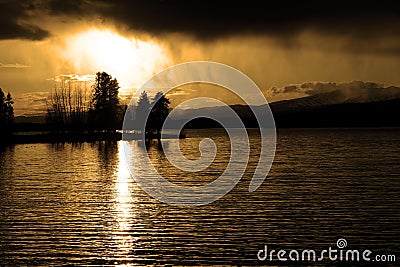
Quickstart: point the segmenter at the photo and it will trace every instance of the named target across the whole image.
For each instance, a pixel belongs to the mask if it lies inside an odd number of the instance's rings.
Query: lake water
[[[74,265],[179,265],[249,265],[258,264],[279,265],[281,262],[259,262],[256,253],[266,245],[272,249],[310,249],[319,250],[336,247],[336,241],[340,238],[347,239],[347,249],[370,250],[375,254],[396,254],[398,263],[400,255],[400,129],[286,129],[278,131],[277,149],[273,166],[267,178],[257,191],[249,194],[248,187],[257,162],[259,136],[256,131],[250,131],[251,157],[245,175],[230,193],[209,205],[187,208],[163,204],[147,195],[135,182],[126,168],[122,148],[123,142],[84,144],[25,144],[2,148],[0,154],[0,266],[30,265],[51,266]],[[173,168],[155,143],[150,145],[148,152],[152,161],[159,171],[173,182],[189,185],[200,185],[216,179],[227,166],[230,152],[229,140],[222,130],[191,130],[187,132],[188,138],[180,140],[183,153],[189,158],[199,157],[198,144],[203,137],[211,137],[216,141],[218,153],[214,163],[201,173],[186,173]],[[126,144],[134,150],[143,148],[136,140]],[[128,161],[136,165],[141,164],[132,153]]]

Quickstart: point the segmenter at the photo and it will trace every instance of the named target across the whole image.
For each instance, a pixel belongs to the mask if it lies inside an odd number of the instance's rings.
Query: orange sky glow
[[[2,14],[8,26],[0,31],[0,87],[7,92],[11,92],[15,100],[15,111],[17,115],[43,112],[47,94],[53,89],[60,77],[76,81],[83,80],[89,82],[97,71],[106,71],[119,81],[121,97],[132,93],[154,74],[172,65],[190,61],[213,61],[229,65],[248,75],[261,89],[269,102],[300,97],[328,88],[332,82],[342,88],[345,84],[365,86],[363,82],[372,82],[384,86],[400,86],[400,61],[398,27],[393,26],[399,21],[386,6],[375,8],[345,5],[349,10],[345,14],[340,6],[327,9],[320,7],[322,11],[317,16],[301,6],[291,9],[298,16],[289,16],[286,9],[279,9],[280,5],[270,7],[271,13],[258,11],[251,5],[243,7],[234,3],[228,6],[215,6],[220,15],[211,20],[206,16],[209,6],[193,3],[196,8],[185,2],[180,3],[183,7],[176,6],[172,3],[153,3],[143,4],[123,0],[125,8],[121,9],[120,5],[95,0],[70,2],[37,0],[29,6],[17,1],[5,3],[15,14]],[[237,99],[228,95],[224,90],[216,90],[206,86],[189,86],[185,92],[177,90],[173,97],[210,94],[231,104],[235,104]],[[182,17],[180,12],[184,7],[194,11],[193,17]],[[150,9],[157,13],[149,15],[144,12]],[[236,14],[238,19],[232,20],[231,14]],[[312,83],[311,87],[303,86]]]

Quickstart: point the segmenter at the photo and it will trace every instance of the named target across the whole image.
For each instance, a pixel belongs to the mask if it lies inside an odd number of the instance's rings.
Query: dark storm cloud
[[[79,0],[58,1],[49,0],[47,7],[53,14],[53,15],[62,14],[66,14],[79,15],[83,13],[85,8],[85,1]]]
[[[211,39],[227,35],[247,33],[265,34],[278,37],[285,36],[290,36],[305,29],[309,29],[327,34],[344,35],[350,35],[355,38],[369,38],[373,35],[387,34],[400,35],[400,10],[398,1],[315,1],[261,1],[249,0],[245,1],[175,0],[148,0],[144,1],[126,0],[116,0],[112,1],[100,0],[38,0],[34,1],[0,1],[1,38],[14,38],[37,39],[45,38],[49,33],[32,24],[22,24],[21,20],[31,18],[37,10],[45,11],[47,15],[77,17],[83,19],[98,18],[107,22],[111,22],[128,29],[139,30],[155,34],[176,32],[190,34],[201,39]]]
[[[40,40],[45,38],[51,35],[47,31],[29,22],[32,16],[32,12],[35,8],[34,4],[29,1],[0,1],[0,39],[19,39]]]
[[[113,1],[97,0],[76,0],[72,1],[54,0],[49,3],[48,7],[54,14],[75,14],[80,15],[85,12],[98,16],[106,20],[110,20],[133,29],[147,31],[151,33],[177,32],[192,34],[203,39],[246,32],[251,33],[264,33],[277,36],[290,35],[305,29],[310,29],[329,34],[351,35],[355,38],[367,38],[372,34],[381,34],[387,32],[398,35],[400,26],[400,10],[398,1],[352,1],[261,1],[249,0],[245,1],[175,0],[154,1],[150,0],[146,1],[117,0]]]

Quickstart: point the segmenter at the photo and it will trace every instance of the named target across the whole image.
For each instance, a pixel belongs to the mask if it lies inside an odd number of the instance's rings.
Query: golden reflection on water
[[[132,178],[126,162],[131,162],[132,156],[132,151],[128,148],[126,143],[121,140],[118,144],[118,165],[115,177],[116,180],[115,185],[115,213],[116,228],[113,233],[113,238],[115,241],[116,249],[115,254],[115,258],[126,261],[127,260],[133,260],[130,256],[133,245],[136,240],[132,237],[133,205],[134,202],[131,189],[132,182]]]
[[[257,191],[248,194],[248,186],[258,161],[258,135],[250,133],[250,139],[254,140],[248,170],[242,181],[225,197],[209,205],[188,209],[161,204],[149,196],[133,180],[138,175],[148,175],[149,171],[143,167],[144,145],[136,141],[72,145],[22,144],[0,149],[0,266],[102,266],[157,265],[167,266],[182,265],[198,265],[251,266],[260,264],[255,254],[267,244],[291,248],[314,247],[320,251],[336,242],[338,235],[363,248],[395,254],[399,251],[400,178],[400,134],[398,129],[281,129],[278,148],[271,174]],[[154,166],[174,182],[175,177],[190,187],[195,182],[214,178],[230,155],[229,142],[219,130],[195,130],[188,133],[189,138],[180,140],[183,155],[191,155],[197,151],[199,140],[205,136],[215,138],[219,146],[215,169],[207,169],[202,177],[197,173],[184,174],[171,168],[156,146],[149,147],[148,153]],[[128,161],[133,178],[126,167],[124,147],[128,148]]]

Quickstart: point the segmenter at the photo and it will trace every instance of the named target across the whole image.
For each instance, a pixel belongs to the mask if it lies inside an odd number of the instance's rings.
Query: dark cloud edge
[[[399,36],[400,20],[400,1],[338,1],[332,2],[311,0],[306,2],[291,2],[287,1],[273,2],[267,2],[251,0],[245,1],[217,1],[203,0],[183,1],[185,0],[141,1],[117,0],[113,1],[99,0],[41,0],[31,1],[27,0],[13,1],[0,1],[0,39],[18,39],[41,40],[52,36],[50,32],[36,25],[26,22],[35,20],[35,16],[47,15],[89,20],[95,18],[132,30],[145,32],[154,35],[168,33],[178,33],[189,34],[199,39],[208,40],[243,33],[264,34],[277,37],[290,36],[305,29],[310,29],[322,33],[338,35],[348,35],[358,39],[368,39],[372,35],[392,35]],[[19,21],[25,21],[24,25]]]

